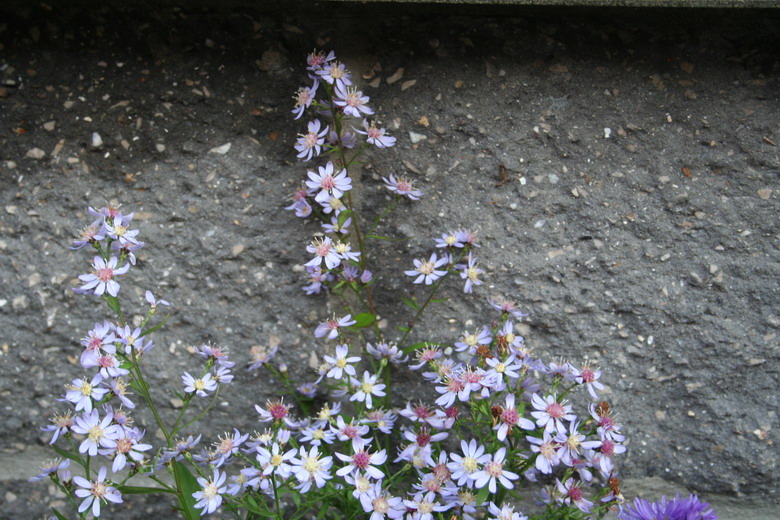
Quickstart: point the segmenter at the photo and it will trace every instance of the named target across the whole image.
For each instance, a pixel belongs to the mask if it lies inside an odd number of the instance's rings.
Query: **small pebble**
[[[94,132],[93,131],[91,140],[92,138],[91,144],[93,148],[98,148],[103,145],[103,141],[101,137],[98,132]]]
[[[773,190],[769,188],[765,188],[763,189],[759,189],[757,192],[758,196],[762,199],[766,200],[770,198],[773,192]]]
[[[215,153],[224,155],[225,154],[229,151],[232,145],[232,143],[227,143],[223,145],[218,147],[215,147],[209,150],[210,153]]]
[[[31,149],[26,152],[25,157],[37,160],[39,160],[45,157],[46,153],[41,149],[36,147]]]
[[[158,152],[164,152],[166,148],[164,144],[160,143],[157,143],[155,147]]]
[[[555,174],[549,174],[548,177],[549,182],[552,184],[557,184],[559,180],[559,177]]]
[[[413,144],[419,143],[421,141],[427,139],[427,136],[413,132],[409,132],[410,139]]]
[[[56,122],[52,120],[47,122],[42,125],[43,128],[48,131],[52,131],[55,129],[56,123]]]

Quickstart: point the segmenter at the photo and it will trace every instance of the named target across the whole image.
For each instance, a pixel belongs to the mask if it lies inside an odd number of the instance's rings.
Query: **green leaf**
[[[355,323],[349,327],[355,329],[364,328],[369,326],[376,322],[377,316],[371,313],[361,313],[353,317],[356,323]]]
[[[410,329],[409,327],[405,326],[397,326],[396,329],[404,333],[408,332]]]
[[[145,494],[168,493],[172,492],[164,488],[158,487],[129,486],[123,485],[121,486],[117,486],[117,489],[123,494]]]
[[[337,221],[339,228],[343,227],[343,226],[347,219],[351,217],[353,214],[352,210],[347,209],[342,211],[341,212],[338,216]]]
[[[410,298],[408,297],[402,297],[403,302],[413,310],[417,311],[419,308],[419,306],[417,302],[415,297]]]
[[[449,300],[450,299],[446,297],[444,298],[431,298],[431,303],[440,303],[445,302]]]
[[[185,465],[178,461],[173,461],[174,471],[178,473],[178,479],[181,489],[181,494],[178,498],[181,507],[181,511],[188,520],[198,520],[201,516],[199,511],[194,506],[196,501],[192,494],[202,489],[189,469]]]
[[[480,490],[476,498],[476,502],[478,506],[482,505],[485,501],[490,493],[489,488],[490,487],[486,486],[481,489]]]
[[[81,457],[75,454],[65,450],[55,445],[52,445],[55,451],[60,455],[64,457],[74,461],[81,465],[85,464]]]
[[[144,393],[143,389],[138,381],[134,379],[131,379],[129,383],[132,388],[137,392],[140,394]]]
[[[171,315],[171,313],[168,313],[159,323],[148,329],[144,331],[143,330],[139,336],[139,337],[143,337],[156,331],[163,327]]]
[[[104,298],[108,306],[117,316],[121,316],[121,311],[119,301],[117,297],[106,294],[108,293],[104,294]]]
[[[421,348],[425,347],[427,343],[425,342],[418,342],[403,348],[402,351],[403,349],[404,354],[409,354]]]
[[[380,235],[374,234],[367,234],[366,233],[365,238],[389,241],[401,241],[408,240],[405,238],[397,238]]]
[[[60,513],[57,509],[52,507],[51,509],[54,514],[57,518],[59,520],[68,520],[67,517],[66,517]]]

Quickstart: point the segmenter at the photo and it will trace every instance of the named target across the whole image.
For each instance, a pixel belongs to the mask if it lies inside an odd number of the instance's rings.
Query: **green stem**
[[[191,424],[201,419],[212,407],[216,401],[220,391],[222,385],[218,385],[213,397],[211,401],[206,408],[199,413],[199,414],[189,421],[188,421],[172,432],[174,434],[183,430]]]

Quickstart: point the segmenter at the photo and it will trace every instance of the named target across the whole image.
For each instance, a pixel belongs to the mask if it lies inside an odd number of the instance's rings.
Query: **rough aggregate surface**
[[[247,364],[251,346],[277,344],[294,377],[313,380],[310,364],[331,347],[313,339],[314,326],[342,308],[338,298],[303,295],[305,246],[317,228],[282,209],[306,174],[291,145],[307,120],[292,121],[292,93],[306,82],[303,60],[313,47],[334,49],[354,72],[382,122],[399,141],[394,148],[371,153],[362,165],[359,192],[366,213],[377,213],[388,202],[378,178],[392,174],[408,176],[427,194],[420,203],[402,205],[380,229],[405,241],[376,244],[377,293],[390,329],[409,317],[398,302],[416,289],[400,271],[432,250],[434,235],[466,226],[479,233],[486,282],[471,296],[462,296],[456,283],[414,332],[452,343],[463,330],[492,320],[485,296],[514,298],[529,315],[521,329],[528,345],[548,360],[586,361],[603,369],[606,394],[631,440],[620,470],[628,478],[656,477],[702,494],[778,502],[779,236],[780,67],[776,13],[644,15],[592,13],[566,17],[553,10],[486,19],[431,12],[351,10],[310,13],[171,8],[152,11],[98,7],[47,10],[38,5],[0,17],[0,327],[2,331],[0,451],[5,460],[24,459],[50,440],[38,430],[57,409],[62,386],[82,373],[77,362],[79,339],[108,313],[98,299],[72,294],[78,275],[89,270],[90,254],[66,247],[89,219],[84,208],[110,202],[133,211],[144,242],[137,267],[121,281],[128,312],[139,321],[146,288],[174,304],[167,328],[155,334],[149,377],[160,393],[179,387],[181,373],[198,365],[191,348],[208,342],[228,347],[234,359]],[[261,373],[238,371],[234,392],[225,394],[208,421],[212,437],[235,426],[247,432],[258,427],[253,405],[274,396],[279,383]],[[28,484],[20,474],[4,482],[2,518],[39,518],[56,497],[52,486]],[[133,499],[116,511],[128,519],[167,511],[171,505]],[[406,375],[393,390],[399,403],[424,387]],[[149,418],[140,417],[151,438],[160,441]],[[162,411],[169,420],[177,414],[173,402]]]

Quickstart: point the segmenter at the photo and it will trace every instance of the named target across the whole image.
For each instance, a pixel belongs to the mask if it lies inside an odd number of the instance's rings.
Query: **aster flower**
[[[323,205],[332,198],[340,199],[345,192],[352,189],[351,178],[347,176],[347,170],[343,169],[334,175],[334,167],[333,163],[329,161],[324,167],[318,166],[318,172],[308,171],[306,185],[313,190],[320,190],[315,197],[316,201]]]
[[[236,363],[229,361],[227,350],[206,344],[194,350],[196,354],[206,359],[215,361],[217,364],[226,368],[232,368]]]
[[[202,437],[202,433],[195,437],[190,435],[185,439],[178,439],[175,443],[172,449],[163,451],[163,455],[159,458],[158,465],[158,469],[161,465],[174,459],[178,460],[182,460],[185,452],[191,452],[194,447],[199,443]]]
[[[356,323],[352,318],[350,313],[338,319],[334,318],[319,324],[314,333],[315,337],[320,338],[325,336],[329,339],[335,339],[338,337],[340,328],[350,326]]]
[[[499,441],[504,441],[506,437],[514,427],[519,427],[528,430],[533,430],[535,427],[533,422],[521,416],[515,405],[515,394],[508,394],[506,398],[505,406],[498,418],[498,422],[493,429],[497,431],[497,437]]]
[[[548,474],[552,473],[552,468],[559,463],[558,449],[559,445],[551,436],[550,432],[545,431],[542,438],[527,436],[526,438],[531,444],[531,451],[538,454],[535,461],[535,467],[544,474]]]
[[[502,447],[492,456],[492,460],[487,461],[482,469],[473,475],[474,483],[475,488],[480,489],[487,485],[490,493],[496,493],[497,489],[497,482],[507,489],[512,489],[514,486],[511,481],[520,478],[517,474],[504,469],[505,463],[506,448]]]
[[[415,270],[409,270],[405,271],[406,275],[416,277],[413,283],[418,284],[424,282],[428,286],[443,276],[447,274],[446,270],[437,269],[448,264],[448,259],[446,255],[440,259],[437,258],[437,254],[433,253],[428,261],[417,259],[412,260],[415,266]]]
[[[359,440],[364,441],[363,437],[369,433],[369,427],[364,425],[355,425],[352,419],[348,424],[340,414],[336,419],[336,424],[330,427],[331,429],[340,441],[345,442]]]
[[[196,379],[192,375],[185,371],[182,377],[182,381],[185,387],[184,389],[185,393],[194,393],[200,397],[208,397],[208,392],[212,392],[216,390],[218,385],[216,380],[212,378],[211,373],[206,373],[203,377]]]
[[[117,378],[108,381],[109,388],[113,395],[118,398],[123,405],[130,409],[134,409],[135,405],[132,401],[128,396],[127,385],[124,380]]]
[[[386,129],[377,127],[375,122],[368,123],[364,118],[363,123],[364,132],[355,128],[355,131],[359,133],[367,136],[367,142],[381,149],[391,147],[396,143],[396,138],[388,135],[385,135]]]
[[[506,359],[502,360],[498,357],[486,358],[485,362],[490,367],[487,371],[487,376],[492,382],[491,386],[497,391],[502,391],[506,389],[507,385],[505,379],[516,380],[520,378],[520,372],[523,368],[522,363],[518,362],[512,353]]]
[[[395,497],[386,492],[382,492],[382,482],[375,482],[370,489],[360,496],[361,505],[366,513],[371,513],[369,520],[384,520],[385,518],[396,519],[402,518],[406,512],[406,508],[401,497]]]
[[[191,495],[198,501],[194,504],[194,508],[201,509],[201,516],[213,513],[222,503],[222,495],[226,493],[228,487],[224,485],[226,480],[226,473],[214,468],[213,478],[209,479],[201,477],[197,478],[197,482],[203,488]]]
[[[89,413],[85,413],[75,417],[74,424],[71,428],[73,432],[87,436],[82,442],[79,447],[79,453],[87,453],[91,456],[95,456],[98,452],[98,446],[107,447],[112,447],[114,441],[122,436],[123,432],[121,426],[112,423],[113,416],[108,414],[101,420],[99,416],[98,410],[94,409]]]
[[[321,488],[325,485],[326,481],[332,478],[329,471],[332,465],[332,456],[321,457],[317,446],[314,446],[307,452],[304,446],[299,448],[299,457],[295,457],[291,459],[292,467],[292,472],[301,484],[300,491],[304,493],[310,489],[312,483],[316,484],[317,488]]]
[[[562,497],[558,499],[562,503],[575,506],[585,513],[589,513],[594,504],[590,501],[584,498],[580,483],[573,478],[569,478],[563,484],[560,480],[556,479],[556,484],[558,491],[562,496]]]
[[[423,347],[415,351],[415,355],[417,362],[409,365],[409,368],[413,370],[417,370],[439,358],[443,355],[438,346],[432,345],[426,343]]]
[[[423,192],[414,188],[411,182],[402,177],[396,178],[392,173],[387,177],[381,177],[385,184],[385,188],[399,196],[404,196],[412,200],[418,200],[423,196]]]
[[[324,360],[332,366],[331,370],[327,373],[327,377],[337,379],[341,379],[344,373],[354,377],[356,374],[354,366],[350,364],[360,362],[360,357],[357,356],[347,357],[349,353],[349,349],[348,345],[344,344],[342,345],[337,345],[335,357],[327,355],[324,356]]]
[[[381,408],[369,411],[361,422],[372,425],[384,434],[391,434],[398,415],[393,412],[385,410]]]
[[[308,252],[316,256],[304,265],[308,267],[320,267],[324,261],[326,269],[333,269],[341,263],[342,258],[336,250],[332,241],[328,236],[321,239],[316,239],[306,248]]]
[[[29,482],[36,482],[54,474],[59,474],[60,471],[66,470],[70,464],[70,459],[56,459],[54,460],[48,461],[40,466],[40,473],[28,479]]]
[[[81,363],[84,364],[85,358],[89,357],[93,358],[99,356],[101,350],[111,353],[115,353],[116,349],[113,344],[117,339],[113,333],[114,328],[112,324],[105,320],[102,324],[96,322],[93,329],[89,331],[86,337],[81,339],[81,343],[85,348],[81,355]]]
[[[54,444],[60,435],[64,435],[70,431],[74,424],[74,420],[69,409],[63,414],[55,413],[50,420],[51,424],[40,428],[43,431],[54,432],[50,444]]]
[[[347,86],[352,84],[351,79],[351,75],[347,70],[344,64],[337,61],[331,61],[333,62],[323,63],[322,68],[314,72],[319,75],[321,79],[330,84],[335,85],[335,87],[343,89]]]
[[[99,375],[108,380],[114,378],[129,374],[129,370],[122,368],[120,362],[113,353],[105,353],[100,355],[85,356],[82,362],[82,366],[85,368],[99,367]]]
[[[437,248],[464,248],[464,243],[459,240],[460,238],[457,232],[450,231],[441,235],[441,238],[435,238],[435,243]]]
[[[377,384],[378,375],[371,375],[368,371],[364,371],[363,380],[359,384],[357,391],[350,397],[350,401],[356,401],[365,402],[366,408],[371,409],[373,404],[372,399],[372,395],[382,397],[386,395],[384,391],[385,384]]]
[[[355,117],[361,117],[364,115],[370,115],[374,113],[372,109],[366,105],[369,101],[369,96],[364,96],[362,92],[353,87],[345,87],[337,84],[335,91],[335,97],[332,104],[343,108],[344,114]]]
[[[477,267],[477,258],[472,256],[472,252],[469,252],[468,259],[466,264],[459,264],[456,268],[461,270],[460,277],[466,281],[464,285],[464,293],[471,293],[472,291],[473,285],[481,285],[482,281],[477,277],[485,271]]]
[[[335,243],[333,247],[336,253],[340,256],[342,260],[348,261],[359,262],[360,251],[352,251],[349,243],[339,241]]]
[[[460,341],[454,343],[456,351],[461,352],[467,350],[474,355],[479,347],[489,345],[492,341],[492,335],[486,325],[481,330],[473,332],[464,331],[463,335],[461,337]]]
[[[92,411],[93,405],[93,400],[100,401],[109,390],[98,386],[102,381],[103,378],[99,372],[91,380],[83,379],[76,379],[69,385],[65,395],[65,400],[75,404],[75,411],[85,410],[88,413]]]
[[[80,232],[78,238],[74,239],[69,249],[76,250],[80,249],[88,244],[95,243],[101,241],[105,238],[106,231],[104,225],[104,219],[101,215],[101,217],[92,222],[89,226],[84,227]]]
[[[338,233],[343,234],[349,234],[349,227],[352,222],[352,217],[347,218],[344,222],[340,224],[337,217],[333,216],[335,217],[331,217],[331,224],[323,223],[322,226],[325,232],[334,234]]]
[[[542,398],[538,394],[534,393],[532,397],[532,405],[536,411],[532,411],[531,415],[537,419],[537,426],[542,427],[548,432],[555,430],[559,432],[565,432],[566,430],[562,421],[572,421],[576,419],[576,415],[571,413],[572,407],[564,402],[559,404],[555,397],[551,395]]]
[[[447,466],[452,473],[451,477],[460,487],[467,483],[470,485],[474,480],[474,476],[480,469],[480,465],[484,464],[491,460],[491,456],[485,453],[484,446],[477,444],[476,440],[473,439],[467,444],[465,440],[461,440],[461,449],[463,456],[454,452],[450,454],[451,461]]]
[[[292,449],[282,453],[282,448],[279,443],[274,442],[269,450],[261,446],[257,446],[257,460],[263,468],[263,475],[269,476],[273,473],[285,481],[292,473],[292,469],[289,462],[293,460],[297,450]]]
[[[374,453],[370,453],[366,447],[366,441],[355,439],[352,444],[354,454],[350,455],[339,453],[335,453],[336,457],[349,464],[338,470],[336,474],[340,476],[362,472],[367,474],[374,479],[384,479],[385,473],[375,466],[384,464],[387,459],[386,453],[384,449]]]
[[[107,292],[110,296],[117,297],[120,288],[119,284],[113,279],[116,276],[125,274],[129,269],[130,265],[126,264],[120,268],[117,268],[118,258],[113,256],[107,262],[99,256],[95,256],[92,265],[94,273],[80,275],[79,278],[85,284],[78,288],[74,288],[74,292],[85,294],[91,292],[96,295],[100,296]]]
[[[291,112],[295,115],[294,120],[299,119],[303,114],[305,110],[309,107],[316,96],[316,91],[319,85],[319,82],[316,78],[312,87],[305,87],[299,88],[295,95],[293,97],[295,100],[295,106]]]
[[[143,452],[153,449],[153,445],[138,442],[143,437],[144,433],[136,428],[127,428],[122,430],[122,434],[118,438],[109,440],[104,444],[109,448],[99,450],[100,454],[106,456],[114,455],[114,460],[112,466],[112,472],[122,471],[128,463],[129,459],[139,464],[144,458]]]
[[[162,299],[158,300],[156,299],[151,291],[147,290],[145,293],[145,300],[150,306],[154,311],[158,305],[169,306],[171,304],[167,301]]]
[[[94,517],[100,517],[101,503],[107,502],[118,503],[123,502],[121,493],[115,488],[107,484],[105,480],[107,471],[104,466],[100,468],[96,481],[91,482],[80,476],[74,476],[73,481],[80,488],[74,491],[75,495],[84,499],[78,508],[78,512],[82,513],[91,508]]]
[[[527,316],[527,314],[523,313],[519,308],[516,303],[508,300],[498,299],[494,300],[489,297],[487,300],[490,306],[499,311],[505,314],[510,314],[519,319]]]
[[[321,122],[318,120],[308,122],[308,133],[300,135],[294,147],[298,152],[297,157],[307,161],[320,154],[328,131],[328,126],[321,130]]]
[[[128,247],[131,245],[138,245],[139,241],[135,238],[139,232],[138,230],[130,230],[129,227],[133,217],[133,213],[126,215],[118,214],[109,222],[107,219],[104,225],[105,226],[106,234],[112,239],[118,243],[119,247]]]
[[[316,382],[304,382],[299,385],[296,389],[300,394],[308,398],[314,398],[317,394],[318,390],[318,386]]]
[[[413,520],[433,520],[433,513],[440,512],[450,509],[451,505],[447,504],[440,504],[436,500],[436,494],[432,492],[428,492],[424,496],[422,492],[419,492],[413,496],[411,500],[404,500],[403,502],[406,506],[408,511],[413,512],[409,518]]]
[[[380,342],[375,346],[370,343],[366,343],[366,351],[376,359],[386,359],[391,363],[397,365],[408,361],[409,357],[400,350],[396,344],[391,344]]]
[[[580,369],[573,368],[572,373],[575,382],[581,385],[585,385],[589,393],[593,399],[598,399],[596,391],[604,390],[604,385],[598,381],[602,373],[601,370],[593,370],[587,364]]]
[[[514,506],[508,505],[504,505],[500,508],[491,501],[488,506],[488,511],[492,516],[487,520],[527,520],[528,517],[521,514],[522,513],[514,511]]]
[[[314,426],[310,426],[303,428],[300,432],[301,434],[300,441],[307,443],[313,446],[319,446],[323,444],[332,444],[337,435],[330,430],[325,430],[323,425],[316,425]]]
[[[285,422],[288,426],[292,426],[293,423],[289,417],[290,406],[284,404],[282,398],[278,401],[267,401],[265,409],[255,404],[255,409],[260,415],[260,422],[267,422],[274,421],[275,423],[281,421]]]
[[[696,496],[692,494],[684,498],[677,493],[673,499],[669,499],[664,495],[659,502],[650,502],[645,499],[636,498],[632,505],[622,505],[618,514],[618,520],[656,520],[660,519],[669,520],[717,520],[718,516],[707,502],[703,502]]]
[[[319,52],[315,50],[307,56],[307,70],[315,72],[320,69],[326,64],[336,59],[335,53],[331,51],[326,55],[323,50]]]
[[[255,345],[250,348],[250,355],[252,362],[247,369],[250,371],[255,370],[261,366],[268,364],[275,355],[278,349],[278,346],[271,347],[266,347]]]

